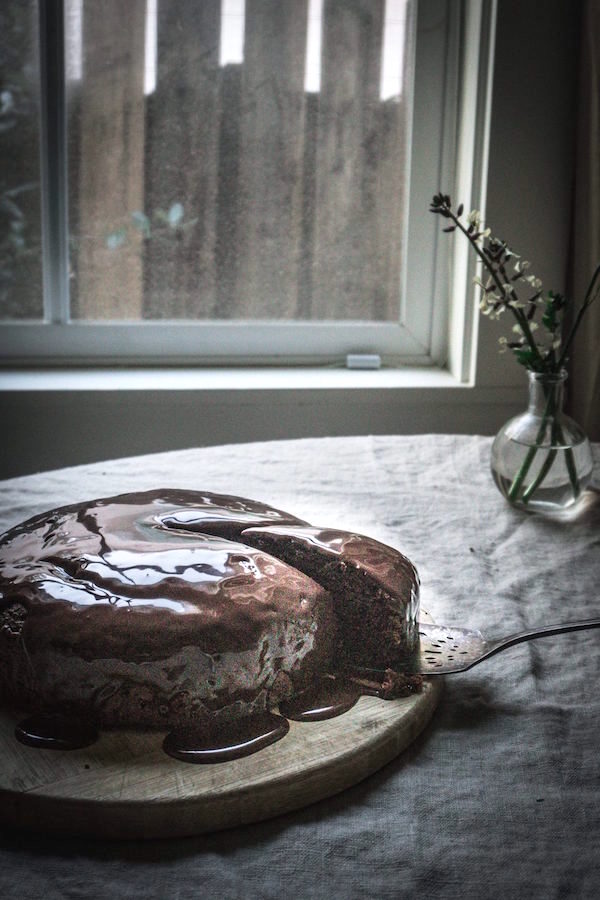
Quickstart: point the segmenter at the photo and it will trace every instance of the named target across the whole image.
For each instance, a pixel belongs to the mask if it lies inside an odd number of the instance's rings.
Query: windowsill
[[[238,391],[261,390],[366,389],[404,388],[408,389],[463,388],[471,385],[461,383],[447,371],[437,368],[413,367],[372,370],[352,370],[341,368],[292,368],[264,367],[260,368],[155,368],[139,369],[105,368],[65,369],[52,368],[40,369],[14,369],[0,372],[0,391],[23,392],[120,391],[208,391],[217,390]]]
[[[0,448],[0,479],[89,462],[133,456],[187,447],[338,435],[447,432],[491,434],[520,409],[523,389],[504,385],[469,385],[458,381],[449,372],[433,368],[358,370],[312,368],[200,369],[149,368],[17,369],[0,371],[0,401],[2,419],[9,439]]]

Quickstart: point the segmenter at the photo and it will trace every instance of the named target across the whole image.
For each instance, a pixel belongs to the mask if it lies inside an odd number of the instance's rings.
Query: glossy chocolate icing
[[[339,653],[346,661],[364,662],[366,658],[372,666],[383,667],[393,664],[401,665],[404,658],[415,650],[418,638],[416,627],[419,603],[419,581],[417,573],[411,562],[396,550],[369,537],[340,530],[326,529],[296,523],[247,528],[241,533],[244,541],[276,556],[316,580],[332,594],[341,629]],[[365,597],[369,598],[370,612],[365,609]]]
[[[358,701],[361,695],[365,693],[373,693],[347,678],[332,675],[322,677],[314,681],[312,685],[288,700],[282,701],[279,705],[279,712],[287,718],[302,722],[320,721],[340,715],[352,708]]]
[[[163,749],[171,756],[184,762],[203,764],[230,761],[256,752],[283,738],[290,729],[287,719],[269,712],[265,712],[242,718],[232,723],[228,729],[187,729],[168,733],[163,742]]]
[[[68,734],[77,746],[76,719],[86,722],[81,741],[95,726],[157,728],[169,731],[164,749],[178,759],[197,762],[217,761],[247,754],[282,737],[288,727],[272,710],[287,710],[288,717],[306,721],[344,712],[364,690],[332,678],[340,651],[338,615],[319,569],[331,558],[354,571],[366,572],[392,600],[395,633],[405,651],[416,616],[417,583],[413,568],[398,552],[358,535],[315,529],[293,516],[266,505],[241,498],[178,490],[159,490],[119,496],[63,507],[29,520],[0,537],[0,692],[9,703],[43,716],[17,728],[17,738],[33,746],[36,728],[43,733],[37,746],[52,744],[51,714],[63,715],[54,747]],[[285,549],[299,537],[322,558],[318,565],[303,566]],[[350,639],[349,626],[342,615],[342,641]]]

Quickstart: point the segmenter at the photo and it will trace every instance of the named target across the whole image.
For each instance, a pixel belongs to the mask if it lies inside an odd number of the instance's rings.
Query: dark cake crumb
[[[381,686],[381,697],[384,699],[392,699],[409,696],[422,691],[424,680],[422,675],[416,674],[411,675],[395,671],[387,668]]]
[[[421,693],[424,683],[424,677],[418,674],[412,675],[399,672],[388,668],[382,673],[379,679],[370,678],[355,674],[349,676],[349,680],[358,687],[367,695],[373,695],[385,700],[390,700],[407,697],[416,693]]]
[[[17,602],[10,605],[0,612],[0,632],[11,638],[15,638],[19,636],[23,628],[26,616],[26,608],[20,603]]]

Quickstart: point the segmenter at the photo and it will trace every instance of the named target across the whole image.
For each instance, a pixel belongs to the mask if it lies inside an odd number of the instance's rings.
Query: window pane
[[[43,317],[43,303],[41,257],[40,167],[39,144],[39,88],[38,13],[36,0],[23,0],[19,3],[0,4],[0,320],[39,319]]]
[[[79,319],[336,320],[398,321],[400,276],[406,216],[407,96],[405,0],[157,0],[104,0],[68,0],[67,81],[68,85],[72,316]]]

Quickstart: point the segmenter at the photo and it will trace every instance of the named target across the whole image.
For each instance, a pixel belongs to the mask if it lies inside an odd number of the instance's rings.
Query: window
[[[487,4],[436,0],[173,0],[63,0],[22,0],[4,5],[1,40],[4,44],[0,112],[4,158],[0,197],[4,236],[0,243],[0,347],[4,360],[257,362],[338,363],[350,352],[379,353],[387,363],[444,364],[449,352],[450,311],[438,274],[449,264],[426,206],[432,193],[461,175],[470,192],[485,113],[477,92],[486,77],[486,52],[480,53],[473,96],[464,92],[474,43],[478,53],[491,19]],[[469,125],[456,129],[460,104],[470,103]]]
[[[0,9],[0,137],[2,152],[0,171],[0,316],[4,321],[43,318],[43,301],[41,255],[42,232],[41,228],[40,149],[39,36],[35,4],[30,3],[3,5]]]

